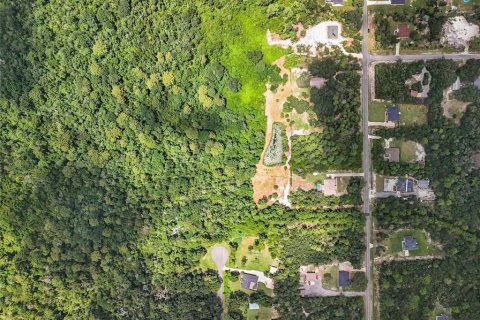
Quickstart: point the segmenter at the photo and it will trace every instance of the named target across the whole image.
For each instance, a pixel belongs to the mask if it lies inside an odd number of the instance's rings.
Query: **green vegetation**
[[[390,64],[379,64],[375,65],[375,97],[379,99],[390,100],[396,103],[414,102],[414,99],[410,95],[410,87],[404,83],[413,76],[412,75],[421,73],[422,69],[425,64],[424,61],[419,61],[408,63],[398,62]]]
[[[386,109],[386,104],[382,102],[370,102],[369,105],[369,112],[368,121],[373,122],[384,122],[386,119],[385,115]]]
[[[263,307],[261,305],[259,310],[248,310],[247,315],[247,320],[270,320],[272,316],[272,309],[267,307]]]
[[[322,286],[327,289],[334,290],[338,290],[338,275],[339,269],[337,265],[329,267],[328,267],[323,275],[322,280]]]
[[[427,123],[427,113],[428,111],[426,106],[422,105],[410,105],[402,104],[399,105],[401,116],[401,122],[410,125],[421,125]]]
[[[367,287],[367,284],[365,272],[352,272],[351,277],[351,283],[349,287],[348,286],[348,291],[365,291]]]
[[[416,153],[417,147],[417,143],[414,141],[399,141],[400,155],[400,161],[406,163],[415,162],[417,158]]]
[[[260,240],[256,237],[245,237],[238,243],[238,247],[235,253],[235,262],[234,266],[237,268],[262,271],[268,272],[273,260],[270,253],[267,245],[266,245],[264,240]]]
[[[437,254],[438,250],[433,246],[429,242],[424,230],[419,230],[409,229],[407,230],[402,230],[394,232],[389,236],[388,241],[388,253],[394,255],[398,255],[403,256],[402,243],[404,236],[412,236],[416,239],[419,248],[416,250],[411,250],[409,253],[410,256],[421,256]]]
[[[385,159],[385,150],[384,143],[381,139],[376,139],[371,141],[371,156],[372,160],[373,168],[376,173],[388,176],[397,176],[412,175],[420,179],[425,175],[424,170],[424,166],[422,163],[410,162],[404,160],[409,159],[410,153],[408,153],[412,150],[403,151],[403,157],[402,154],[402,143],[400,143],[400,162],[390,162]],[[391,145],[393,147],[398,147],[398,142]],[[416,131],[411,129],[412,138]],[[406,127],[404,128],[413,129],[410,127]],[[386,130],[382,132],[386,132]]]
[[[288,143],[285,132],[285,128],[282,124],[278,123],[273,123],[271,138],[264,155],[264,164],[267,166],[279,165],[285,160],[284,151]]]

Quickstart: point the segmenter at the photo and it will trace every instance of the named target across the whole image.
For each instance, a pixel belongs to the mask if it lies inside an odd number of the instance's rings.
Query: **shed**
[[[339,30],[338,26],[327,26],[327,35],[328,39],[338,39],[339,35]]]
[[[403,5],[405,4],[405,0],[390,0],[391,5]]]
[[[386,158],[387,158],[389,162],[399,162],[400,160],[400,149],[398,148],[387,148],[385,151]]]
[[[402,248],[404,251],[417,250],[418,248],[418,244],[416,240],[413,236],[404,236],[403,239],[402,244]]]
[[[245,273],[243,273],[241,280],[241,288],[248,290],[256,291],[258,286],[258,276],[256,275]]]
[[[337,194],[337,183],[336,179],[325,179],[322,186],[322,190],[325,196],[333,196]]]
[[[325,78],[319,77],[312,77],[310,80],[309,85],[310,83],[310,87],[314,87],[318,89],[320,89],[324,86],[326,81]]]
[[[396,29],[395,31],[395,35],[399,38],[407,38],[410,36],[410,32],[411,32],[408,24],[398,24]]]
[[[392,105],[388,107],[387,108],[387,121],[392,122],[396,122],[400,121],[400,111],[398,106]]]
[[[345,287],[350,285],[350,276],[348,271],[339,271],[338,277],[339,281],[339,286],[341,287]]]

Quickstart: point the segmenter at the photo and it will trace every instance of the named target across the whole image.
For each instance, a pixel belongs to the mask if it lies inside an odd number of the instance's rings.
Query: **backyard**
[[[417,159],[416,153],[417,149],[417,143],[414,141],[405,141],[397,140],[399,141],[394,141],[390,143],[390,147],[395,148],[395,147],[400,149],[400,162],[404,162],[407,163],[416,161]]]
[[[338,273],[339,269],[337,265],[333,266],[331,266],[326,269],[322,277],[322,286],[326,289],[334,290],[338,290]],[[326,275],[329,274],[330,276]]]
[[[400,104],[400,118],[402,123],[408,125],[421,125],[427,123],[427,113],[428,111],[426,106],[422,105],[418,105]]]
[[[259,310],[248,310],[247,316],[247,320],[270,320],[272,317],[272,310],[273,309],[261,306]]]
[[[409,253],[410,256],[417,256],[434,255],[439,253],[439,250],[430,243],[427,237],[427,234],[422,230],[411,229],[409,230],[403,230],[397,231],[390,235],[388,239],[388,249],[387,253],[393,255],[403,255],[402,245],[402,241],[404,236],[413,236],[418,243],[418,250],[411,250]]]
[[[385,112],[386,104],[382,102],[370,102],[369,105],[369,113],[368,120],[371,122],[384,122],[385,120]]]
[[[263,271],[268,271],[273,261],[267,245],[262,241],[257,245],[255,245],[255,240],[259,238],[251,236],[249,237],[242,238],[240,242],[238,242],[238,247],[235,254],[235,263],[234,267],[243,269]]]

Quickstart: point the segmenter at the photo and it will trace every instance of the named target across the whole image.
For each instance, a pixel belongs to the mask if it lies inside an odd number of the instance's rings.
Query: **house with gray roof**
[[[402,245],[402,249],[405,251],[417,250],[419,248],[418,243],[414,237],[412,236],[408,236],[408,235],[403,237]]]
[[[257,275],[256,275],[245,273],[244,272],[241,278],[241,288],[244,289],[254,291],[256,291],[258,287],[258,279],[259,279]]]

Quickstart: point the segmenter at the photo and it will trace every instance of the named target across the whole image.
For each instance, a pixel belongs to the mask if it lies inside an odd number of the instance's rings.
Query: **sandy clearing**
[[[308,191],[314,189],[315,187],[314,183],[295,174],[293,174],[292,177],[292,192],[298,191],[300,189],[306,191]]]
[[[416,143],[416,153],[415,151],[416,157],[416,161],[419,162],[425,162],[426,154],[425,150],[422,144]]]
[[[464,16],[457,16],[449,19],[444,25],[442,30],[443,36],[441,40],[442,43],[447,43],[450,45],[457,47],[463,47],[468,48],[468,44],[471,39],[479,35],[479,26],[468,22]]]
[[[443,109],[443,115],[449,119],[453,119],[456,124],[460,124],[460,121],[466,109],[469,104],[468,102],[464,102],[451,98],[453,91],[453,86],[450,87],[443,91],[443,99],[441,105]]]

